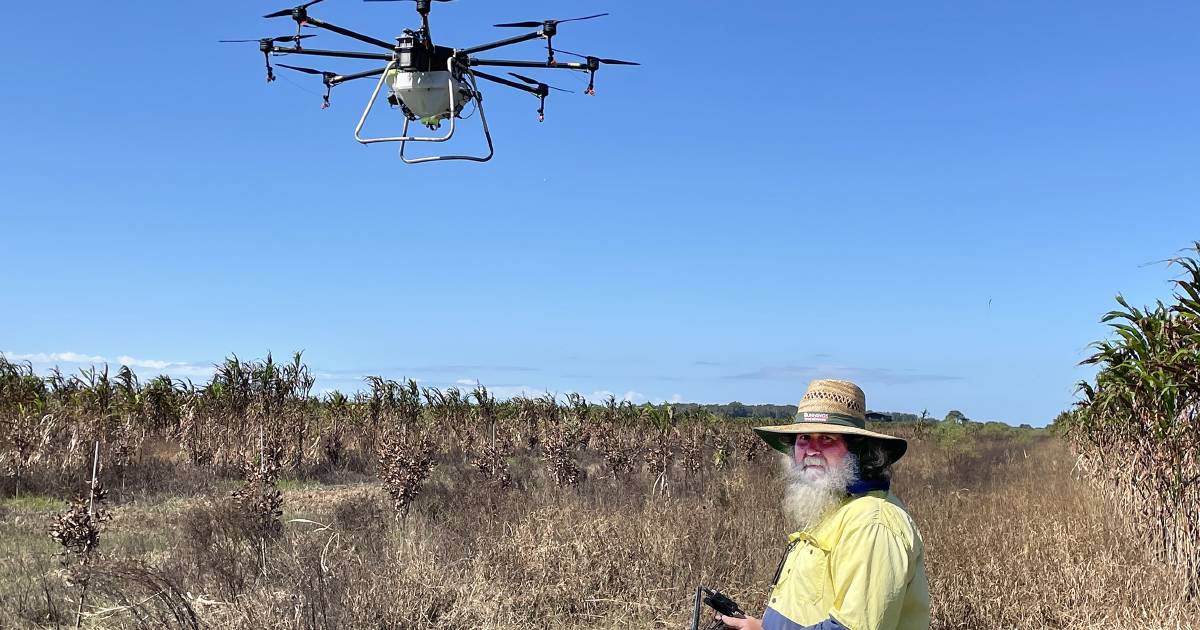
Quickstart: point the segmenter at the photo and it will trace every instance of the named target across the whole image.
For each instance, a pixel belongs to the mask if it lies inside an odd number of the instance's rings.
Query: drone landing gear
[[[409,126],[413,119],[406,115],[401,135],[393,137],[363,138],[361,132],[384,84],[388,79],[390,73],[396,66],[396,62],[392,61],[385,67],[355,130],[354,135],[356,140],[364,145],[385,142],[400,142],[399,153],[401,160],[408,164],[416,164],[436,161],[461,160],[480,162],[490,161],[494,154],[494,148],[482,102],[482,95],[478,89],[474,74],[467,67],[463,73],[470,81],[471,98],[475,99],[484,135],[488,145],[488,153],[482,156],[456,155],[430,156],[410,159],[405,152],[407,142],[429,142],[436,143],[448,141],[453,137],[456,131],[459,106],[457,100],[459,92],[454,79],[454,64],[452,59],[449,63],[450,77],[448,81],[448,88],[450,103],[449,114],[450,128],[444,136],[409,136]]]
[[[479,115],[484,136],[488,146],[488,153],[483,156],[459,155],[430,156],[415,158],[411,158],[406,155],[406,149],[408,142],[420,142],[427,141],[438,142],[450,139],[455,132],[457,115],[453,113],[457,110],[455,91],[451,80],[450,105],[450,129],[446,136],[439,138],[408,138],[408,129],[411,122],[410,118],[406,117],[402,131],[399,153],[400,159],[407,164],[418,164],[438,161],[461,160],[479,162],[489,161],[494,156],[494,148],[483,105],[483,96],[479,89],[474,75],[468,68],[464,75],[469,78],[471,91],[476,102],[476,107]]]

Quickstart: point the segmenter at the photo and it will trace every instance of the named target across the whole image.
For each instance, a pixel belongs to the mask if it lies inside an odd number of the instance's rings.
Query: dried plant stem
[[[95,515],[94,507],[95,491],[97,484],[100,442],[96,440],[94,448],[94,452],[92,472],[89,488],[88,515]],[[76,613],[75,628],[77,629],[81,627],[84,603],[89,580],[85,578],[81,585],[79,599]]]
[[[260,453],[260,474],[265,476],[266,466],[265,444],[264,433],[264,420],[260,419],[259,425],[260,433],[259,439]],[[267,578],[267,555],[265,538],[265,534],[260,533],[260,556],[261,568],[263,576]]]
[[[95,442],[92,474],[89,486],[89,503],[88,508],[89,514],[94,514],[94,502],[96,482],[97,480],[99,456],[99,441]]]

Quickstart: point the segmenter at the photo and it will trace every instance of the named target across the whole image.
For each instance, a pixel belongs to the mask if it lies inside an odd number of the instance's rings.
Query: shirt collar
[[[886,479],[875,479],[873,480],[858,480],[847,486],[847,493],[851,495],[859,495],[868,493],[868,492],[881,490],[886,491],[890,489],[890,481]]]

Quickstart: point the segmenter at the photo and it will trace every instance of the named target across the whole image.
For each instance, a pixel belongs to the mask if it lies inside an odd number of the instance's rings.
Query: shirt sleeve
[[[897,627],[912,564],[912,553],[897,534],[880,523],[870,523],[845,534],[831,553],[830,564],[834,598],[830,616],[850,630],[892,630]]]
[[[762,620],[763,630],[849,630],[834,618],[828,618],[814,625],[801,625],[793,622],[772,608],[768,607]]]

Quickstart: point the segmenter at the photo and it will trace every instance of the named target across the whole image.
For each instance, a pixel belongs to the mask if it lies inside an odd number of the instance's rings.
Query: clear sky
[[[870,408],[1042,424],[1071,404],[1088,343],[1108,334],[1098,320],[1120,291],[1139,304],[1168,296],[1171,271],[1156,263],[1200,238],[1200,6],[1193,2],[902,2],[462,1],[434,6],[433,34],[441,44],[465,46],[513,34],[490,23],[611,13],[611,17],[561,25],[557,46],[644,63],[601,70],[595,97],[556,93],[538,125],[535,98],[501,88],[484,88],[498,156],[490,163],[403,166],[391,146],[360,147],[351,134],[372,85],[365,81],[336,88],[331,110],[320,111],[320,80],[284,70],[267,86],[255,44],[216,44],[217,39],[289,34],[293,23],[257,17],[287,3],[254,2],[26,2],[7,5],[0,107],[0,228],[6,260],[0,278],[0,352],[72,370],[93,360],[132,362],[145,377],[161,371],[202,380],[213,363],[234,352],[246,359],[301,350],[324,388],[356,389],[365,373],[441,386],[479,381],[501,393],[553,391],[659,400],[795,403],[810,377],[850,377],[865,387]],[[412,4],[326,0],[312,15],[387,39],[416,24]],[[367,63],[296,58],[276,60],[351,73]],[[566,89],[583,90],[582,74],[528,71]],[[311,47],[365,49],[331,33],[305,41]],[[538,59],[538,42],[489,56]],[[380,131],[400,130],[396,114],[376,120]]]

